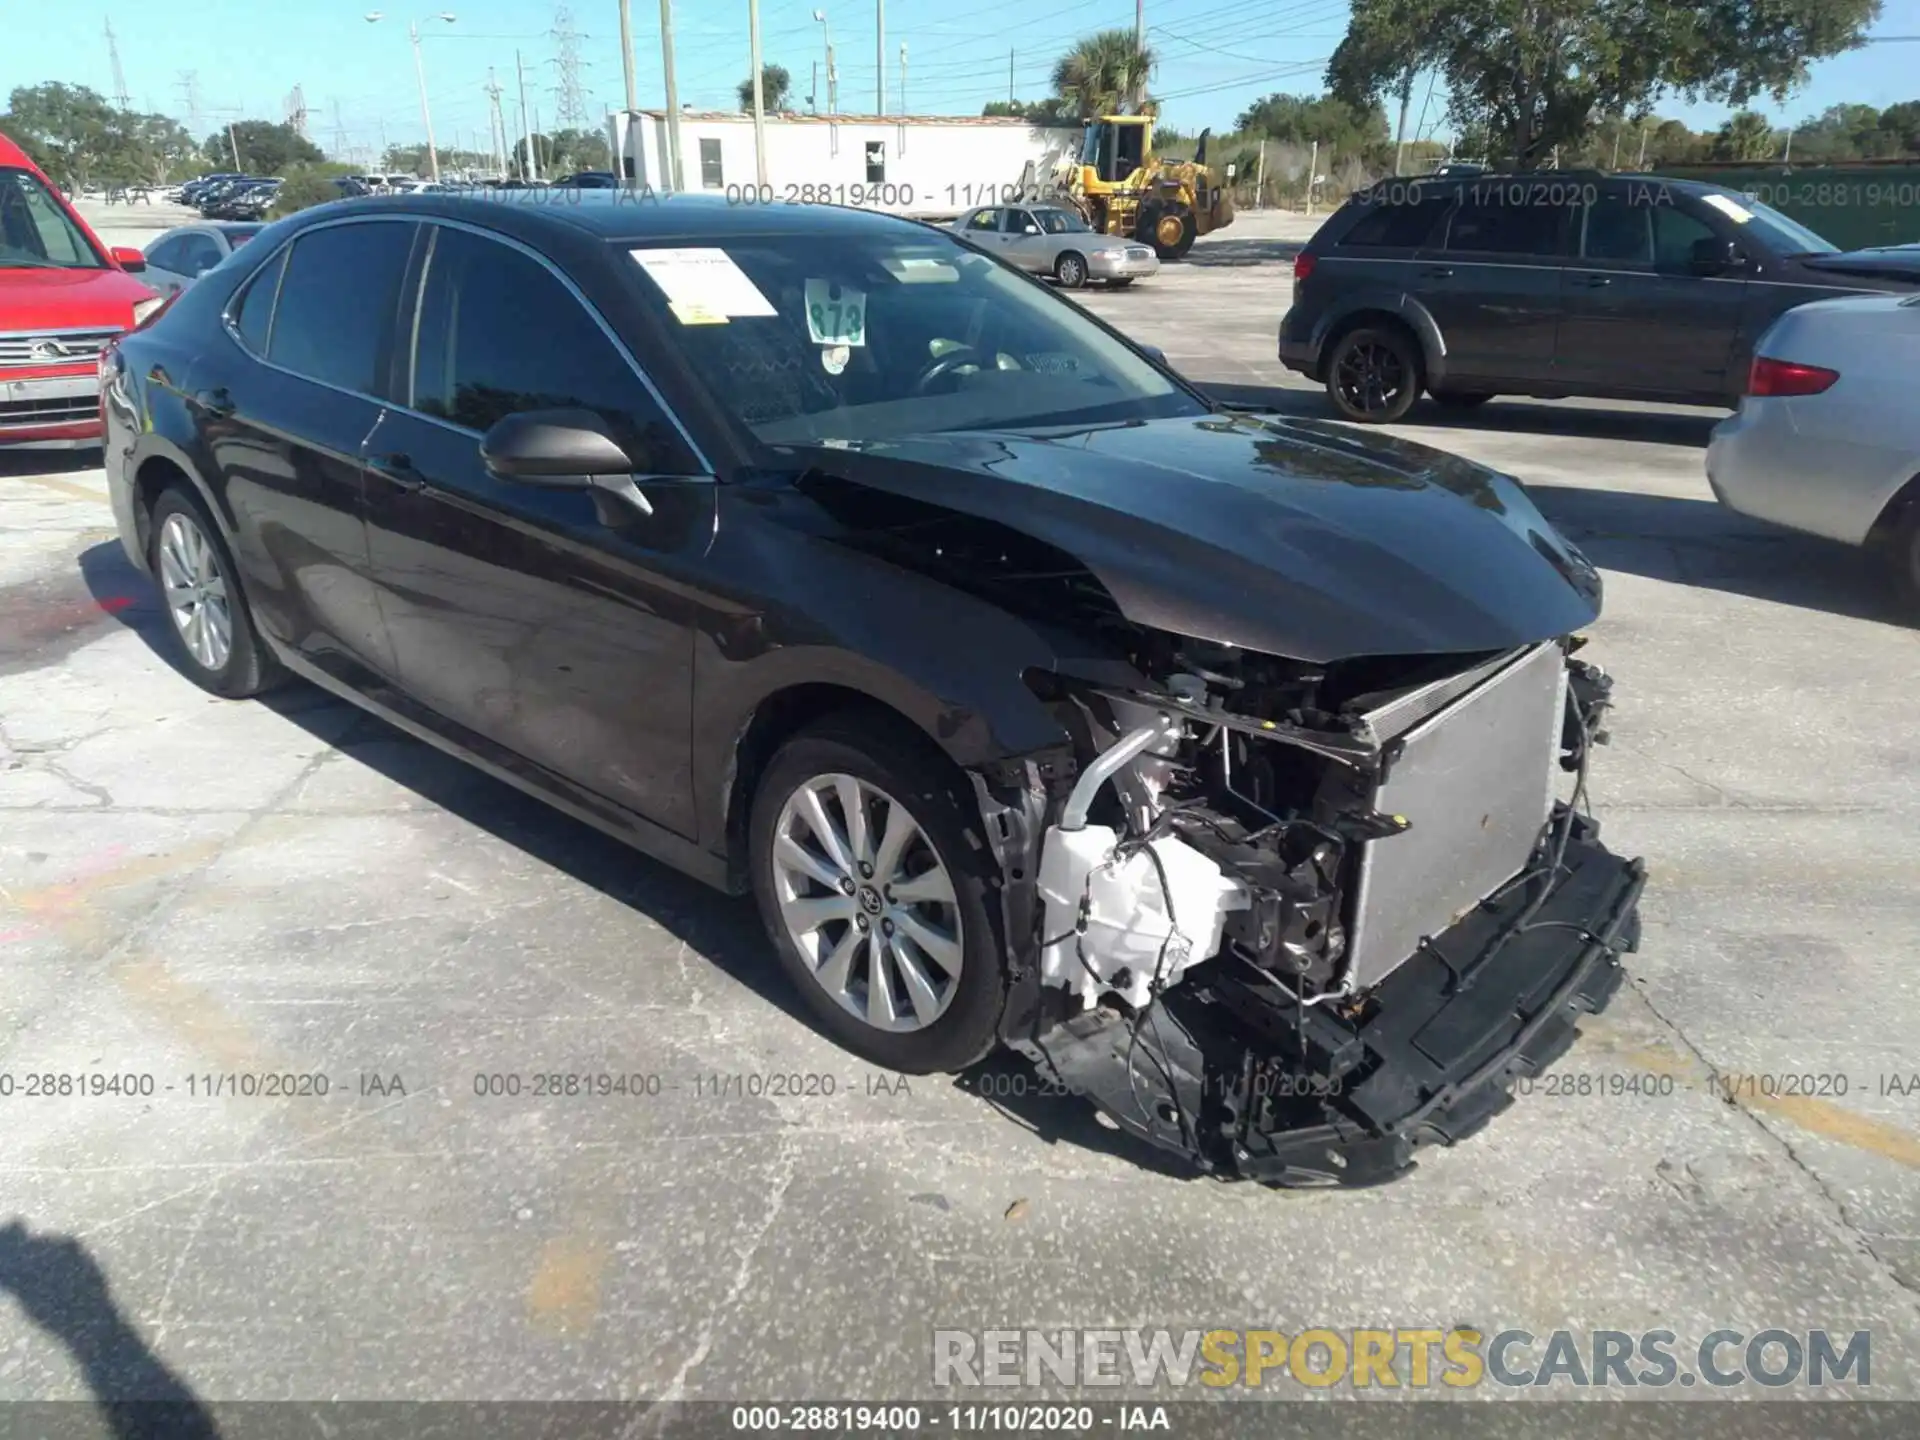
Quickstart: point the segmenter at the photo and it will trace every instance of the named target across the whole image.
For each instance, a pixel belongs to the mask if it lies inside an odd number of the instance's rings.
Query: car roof
[[[1529,171],[1491,170],[1455,175],[1426,175],[1389,177],[1356,191],[1355,195],[1368,195],[1382,188],[1406,188],[1425,183],[1460,186],[1464,192],[1473,187],[1492,187],[1503,183],[1561,185],[1611,182],[1662,186],[1690,194],[1716,193],[1736,196],[1741,193],[1736,188],[1704,180],[1682,178],[1653,172],[1563,169]]]
[[[761,235],[842,235],[925,229],[917,222],[871,210],[820,204],[740,204],[715,196],[635,190],[460,190],[352,198],[312,208],[305,215],[345,213],[347,206],[356,214],[398,214],[466,220],[527,238],[561,229],[614,241],[692,238],[716,240]]]

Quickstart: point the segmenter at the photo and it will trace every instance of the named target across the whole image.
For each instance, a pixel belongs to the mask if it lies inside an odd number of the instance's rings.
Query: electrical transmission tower
[[[293,90],[285,99],[286,124],[297,134],[303,138],[307,138],[308,110],[304,99],[303,86],[296,84]]]
[[[555,43],[557,125],[561,128],[578,128],[586,123],[588,116],[580,76],[582,65],[578,52],[578,39],[570,8],[563,2],[555,8],[551,35]]]
[[[198,136],[202,122],[200,97],[196,70],[185,70],[178,73],[180,77],[175,88],[181,90],[186,111],[189,129]]]
[[[335,98],[330,101],[333,120],[333,131],[335,158],[342,161],[350,161],[346,129],[342,120],[339,100]]]
[[[115,103],[124,111],[131,109],[130,98],[111,20],[107,18],[104,27],[104,33],[109,53]]]

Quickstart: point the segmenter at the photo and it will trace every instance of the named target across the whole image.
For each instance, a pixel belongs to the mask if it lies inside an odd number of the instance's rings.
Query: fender
[[[714,553],[726,555],[725,573],[753,578],[756,594],[736,594],[707,609],[694,640],[693,782],[702,843],[716,850],[726,844],[737,748],[765,704],[795,687],[827,685],[860,694],[903,715],[965,771],[1069,743],[1069,735],[1025,679],[1031,673],[1084,667],[1085,643],[912,567],[910,552],[869,550],[858,533],[808,533],[822,517],[810,498],[792,489],[780,493],[725,486]]]
[[[1444,381],[1447,354],[1445,342],[1437,323],[1423,304],[1407,292],[1380,287],[1370,287],[1355,292],[1319,319],[1311,335],[1310,343],[1317,362],[1323,362],[1329,337],[1359,311],[1377,311],[1394,315],[1410,327],[1420,341],[1424,368],[1429,382]]]

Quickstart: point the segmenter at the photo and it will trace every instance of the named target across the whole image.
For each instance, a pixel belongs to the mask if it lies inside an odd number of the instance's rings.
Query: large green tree
[[[1236,133],[1269,139],[1283,144],[1313,145],[1316,141],[1327,159],[1354,157],[1371,166],[1380,166],[1390,158],[1391,147],[1386,114],[1379,105],[1371,103],[1354,104],[1336,97],[1271,94],[1249,106],[1235,121]]]
[[[762,107],[765,111],[772,113],[786,110],[788,97],[791,89],[791,78],[785,67],[764,63],[761,70]],[[741,111],[751,112],[754,102],[752,77],[750,73],[737,87]]]
[[[1558,146],[1578,145],[1587,137],[1597,114],[1642,114],[1660,92],[1740,106],[1764,94],[1780,99],[1805,78],[1808,63],[1855,47],[1880,10],[1879,0],[1697,0],[1690,4],[1651,4],[1646,0],[1353,0],[1347,34],[1330,61],[1327,79],[1336,94],[1356,104],[1399,94],[1413,70],[1435,70],[1446,80],[1453,120],[1459,125],[1484,127],[1496,156],[1523,167],[1539,164]]]
[[[1751,110],[1743,110],[1732,116],[1712,137],[1712,159],[1732,161],[1755,161],[1779,158],[1783,145],[1772,125],[1763,115]]]
[[[19,143],[38,164],[60,183],[76,187],[98,182],[116,184],[159,182],[192,161],[195,146],[179,124],[162,115],[120,110],[88,87],[50,82],[13,89],[0,128]]]
[[[1051,77],[1055,93],[1071,107],[1077,119],[1085,119],[1111,113],[1144,113],[1152,108],[1146,87],[1157,60],[1150,48],[1136,45],[1132,30],[1114,29],[1088,35],[1055,62]]]
[[[208,136],[202,146],[204,156],[219,169],[234,163],[234,149],[238,149],[238,164],[234,167],[253,174],[283,175],[289,170],[323,162],[326,158],[322,150],[285,123],[249,119],[239,121]]]

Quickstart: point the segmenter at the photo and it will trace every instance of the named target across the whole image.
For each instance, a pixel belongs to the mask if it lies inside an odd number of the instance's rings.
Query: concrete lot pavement
[[[1709,411],[1499,401],[1463,420],[1422,404],[1397,431],[1515,473],[1607,572],[1608,607],[1588,654],[1617,674],[1619,707],[1592,784],[1611,841],[1651,861],[1645,941],[1627,988],[1558,1070],[1589,1092],[1529,1094],[1481,1136],[1378,1192],[1291,1195],[1180,1178],[1069,1102],[1016,1097],[1018,1066],[904,1085],[847,1058],[799,1018],[746,903],[722,899],[308,689],[245,705],[213,700],[174,671],[152,591],[120,555],[92,459],[0,458],[0,1077],[0,1219],[78,1241],[111,1288],[86,1309],[87,1288],[0,1229],[0,1394],[85,1397],[82,1334],[110,1303],[143,1348],[203,1398],[777,1398],[930,1395],[932,1330],[1024,1326],[1615,1328],[1872,1331],[1874,1395],[1920,1397],[1920,1087],[1912,1039],[1920,1012],[1920,749],[1912,724],[1920,632],[1889,623],[1857,555],[1741,522],[1711,505],[1700,469]],[[1324,414],[1318,394],[1272,360],[1293,241],[1279,226],[1245,225],[1128,292],[1080,297],[1196,377],[1289,413]],[[152,1076],[154,1094],[23,1098],[29,1075]],[[326,1096],[205,1095],[207,1075],[325,1076]],[[626,1096],[534,1098],[535,1074],[632,1075]]]

